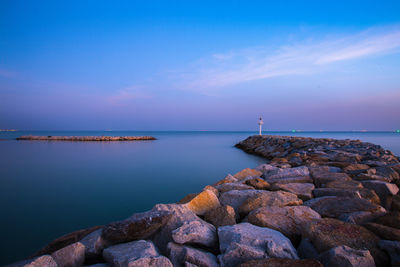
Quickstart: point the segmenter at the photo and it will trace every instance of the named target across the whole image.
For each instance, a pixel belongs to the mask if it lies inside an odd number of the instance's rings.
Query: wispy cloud
[[[395,52],[400,48],[400,27],[389,30],[375,29],[371,29],[355,34],[340,37],[308,41],[286,45],[282,45],[274,49],[264,46],[239,50],[238,51],[230,50],[230,52],[214,54],[199,61],[200,63],[182,73],[183,87],[191,89],[197,89],[204,90],[221,87],[244,82],[269,78],[280,76],[312,74],[323,70],[323,66],[333,64],[340,61],[353,60],[359,58],[386,53]]]

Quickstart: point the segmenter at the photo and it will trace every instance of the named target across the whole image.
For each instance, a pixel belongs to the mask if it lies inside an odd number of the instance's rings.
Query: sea
[[[0,132],[0,237],[0,266],[26,258],[54,239],[69,232],[126,218],[134,213],[151,209],[156,203],[175,203],[189,193],[201,191],[204,186],[214,183],[229,174],[233,174],[245,168],[253,168],[265,162],[263,158],[248,154],[234,147],[237,142],[257,133],[253,132],[175,131],[147,131],[17,131],[13,132]],[[400,133],[394,132],[266,132],[264,134],[292,136],[325,137],[340,139],[357,139],[378,144],[400,156]],[[157,137],[156,141],[112,142],[24,141],[18,141],[14,139],[21,135],[116,136],[147,135]]]

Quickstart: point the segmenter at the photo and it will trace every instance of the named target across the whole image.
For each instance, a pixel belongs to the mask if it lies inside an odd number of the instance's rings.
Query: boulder
[[[314,246],[308,238],[303,238],[300,243],[297,249],[298,255],[303,259],[315,259],[317,258],[319,254],[315,247]]]
[[[192,199],[198,195],[198,193],[191,193],[187,195],[177,202],[177,204],[185,204],[191,201]]]
[[[357,198],[337,197],[320,197],[305,202],[304,205],[311,207],[314,210],[319,213],[322,217],[339,218],[344,215],[349,214],[355,212],[365,211],[377,214],[380,216],[384,215],[387,211],[382,207],[370,202],[364,199]]]
[[[233,175],[236,179],[241,180],[249,176],[254,177],[260,177],[263,173],[261,171],[253,169],[247,168],[239,172],[234,175]]]
[[[376,223],[390,227],[400,229],[400,212],[391,212],[383,216],[376,220]]]
[[[204,215],[204,219],[212,224],[216,227],[217,227],[236,224],[236,215],[235,211],[231,206],[227,205],[223,205],[215,208],[209,211]]]
[[[312,198],[312,191],[316,187],[311,183],[288,183],[284,184],[276,183],[272,185],[271,189],[274,190],[281,190],[295,194],[301,199],[304,201],[306,201]]]
[[[166,222],[163,226],[152,238],[153,241],[161,251],[164,255],[167,251],[167,244],[174,239],[172,239],[172,231],[180,227],[186,222],[197,220],[202,220],[187,207],[185,205],[173,204],[156,204],[151,211],[156,211],[160,212],[162,211],[167,212],[172,214],[171,218]]]
[[[378,246],[383,250],[387,252],[390,256],[391,267],[395,267],[400,266],[400,242],[398,241],[380,240]]]
[[[371,180],[367,181],[362,181],[363,186],[370,189],[375,191],[382,201],[388,196],[392,195],[396,195],[399,191],[399,188],[394,184],[386,182],[374,180]]]
[[[296,177],[309,176],[310,174],[309,169],[305,166],[300,166],[302,167],[289,168],[281,169],[277,169],[269,172],[263,176],[269,180],[272,180],[285,178]]]
[[[312,259],[296,259],[276,258],[270,258],[266,259],[263,259],[253,260],[242,263],[237,266],[239,267],[323,267],[323,266],[318,260]]]
[[[349,267],[360,267],[358,266],[367,267],[375,267],[375,263],[373,258],[368,250],[359,250],[343,245],[341,246],[335,247],[321,254],[318,259],[324,266],[328,267],[332,266]]]
[[[219,181],[212,186],[216,186],[226,183],[231,183],[238,182],[238,179],[229,174],[225,177],[225,178]]]
[[[264,192],[264,190],[233,190],[221,194],[219,200],[222,205],[227,205],[231,206],[236,210],[242,205],[245,200],[251,196],[257,195],[258,194],[262,192]]]
[[[178,228],[172,231],[172,237],[175,242],[179,244],[191,244],[202,245],[208,247],[215,247],[217,243],[217,239],[216,230],[214,226],[204,221],[200,220],[196,220],[194,221],[186,222]]]
[[[254,188],[258,190],[268,190],[270,186],[270,184],[264,180],[260,178],[251,178],[245,182],[245,184]]]
[[[101,258],[103,249],[107,246],[112,245],[102,237],[102,228],[91,233],[85,237],[81,240],[80,241],[85,247],[85,262],[88,263],[96,262]]]
[[[281,184],[294,183],[311,183],[314,181],[309,177],[311,176],[299,176],[297,177],[279,178],[274,179],[267,177],[269,178],[265,178],[266,181],[271,184],[277,183]]]
[[[196,214],[198,215],[202,215],[208,211],[220,205],[218,198],[213,191],[209,190],[204,190],[189,202],[185,204],[188,208]]]
[[[351,164],[347,166],[342,170],[348,173],[354,174],[354,173],[366,171],[371,167],[365,164]]]
[[[394,228],[387,226],[375,223],[367,223],[366,222],[365,227],[379,236],[383,239],[389,240],[400,241],[400,229]]]
[[[125,220],[111,223],[105,226],[102,232],[102,238],[110,243],[121,243],[141,239],[145,239],[149,237],[153,234],[163,225],[170,219],[172,215],[171,212],[165,211],[146,211],[148,212],[137,213],[133,215],[129,218]]]
[[[55,261],[51,256],[47,255],[42,255],[44,256],[34,257],[36,258],[21,261],[8,265],[4,266],[7,267],[39,267],[43,266],[48,267],[58,267],[57,263]]]
[[[391,179],[383,176],[372,174],[366,174],[362,173],[354,177],[355,180],[364,181],[370,180],[375,181],[391,182]]]
[[[353,180],[342,181],[338,180],[340,181],[334,181],[326,183],[325,186],[327,188],[348,189],[352,189],[363,188],[361,182]]]
[[[234,266],[248,260],[270,257],[298,259],[298,256],[296,251],[289,239],[279,232],[272,229],[257,226],[247,223],[242,223],[231,226],[218,227],[218,233],[220,245],[220,250],[222,254],[218,256],[221,266]]]
[[[280,207],[292,205],[301,205],[302,201],[294,194],[288,192],[282,191],[262,191],[264,192],[251,196],[245,200],[238,210],[240,216],[246,216],[250,212],[258,208],[262,207],[271,206],[275,206]]]
[[[357,211],[359,212],[348,213],[342,214],[342,215],[338,217],[338,219],[343,221],[355,224],[359,224],[361,225],[375,220],[383,215],[385,213],[377,213],[366,211]]]
[[[78,267],[82,266],[85,260],[85,246],[81,243],[80,242],[76,242],[52,253],[51,256],[57,264],[60,267]]]
[[[376,167],[376,174],[382,176],[389,178],[391,182],[395,180],[400,180],[399,173],[394,170],[393,168],[386,166],[382,166],[380,167]]]
[[[103,250],[103,258],[111,265],[117,267],[123,267],[127,266],[132,267],[151,266],[155,267],[164,266],[168,266],[172,267],[172,263],[165,257],[160,255],[157,251],[153,243],[149,241],[141,240],[130,242],[109,247]]]
[[[348,189],[327,188],[315,188],[317,189],[313,190],[313,194],[315,198],[326,196],[349,197],[350,198],[362,198],[358,190]]]
[[[269,173],[270,172],[278,169],[279,168],[275,166],[270,164],[262,164],[255,168],[257,170],[262,172],[263,174],[264,175]]]
[[[314,172],[312,176],[314,183],[317,187],[323,187],[325,184],[336,181],[338,182],[349,181],[351,180],[351,178],[348,174],[344,173],[323,172]]]
[[[216,256],[209,252],[199,249],[194,248],[189,246],[184,246],[170,242],[168,245],[168,255],[172,262],[174,267],[189,266],[214,267],[219,267]]]
[[[292,242],[296,242],[300,240],[300,238],[302,231],[302,227],[311,220],[320,219],[321,217],[317,212],[306,206],[277,207],[274,206],[270,207],[263,207],[255,210],[250,213],[247,218],[248,222],[258,226],[271,228],[278,231],[282,233],[287,237],[291,239]]]
[[[369,250],[377,266],[383,266],[387,265],[388,261],[387,255],[378,248],[379,237],[362,226],[343,222],[339,220],[328,218],[324,218],[319,220],[313,221],[306,225],[303,229],[303,238],[309,238],[312,243],[319,252],[323,252],[332,248],[343,245],[359,250]]]
[[[250,190],[255,188],[253,187],[245,184],[235,183],[225,183],[217,186],[216,187],[220,193],[229,192],[227,191],[236,190]]]

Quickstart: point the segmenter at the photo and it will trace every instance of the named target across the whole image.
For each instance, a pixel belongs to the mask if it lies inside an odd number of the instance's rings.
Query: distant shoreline
[[[15,139],[18,140],[40,141],[137,141],[156,140],[156,138],[151,136],[21,136]]]

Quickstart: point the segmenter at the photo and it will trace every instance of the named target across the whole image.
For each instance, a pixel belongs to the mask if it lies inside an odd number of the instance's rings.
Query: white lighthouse
[[[262,128],[263,122],[262,117],[260,117],[258,122],[259,128],[259,134],[261,137],[262,133]]]

